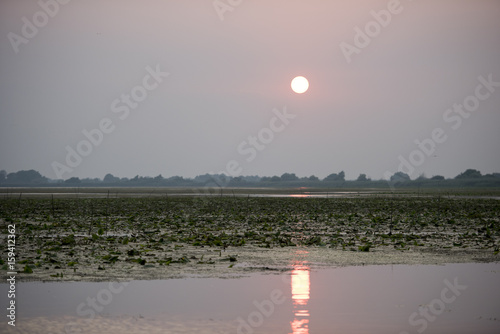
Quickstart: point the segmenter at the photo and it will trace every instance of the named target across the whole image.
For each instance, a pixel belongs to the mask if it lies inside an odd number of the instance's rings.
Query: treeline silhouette
[[[193,178],[186,178],[179,176],[174,176],[166,178],[161,175],[154,177],[142,176],[138,175],[132,178],[121,178],[107,173],[103,179],[95,178],[82,178],[74,177],[64,180],[56,180],[50,179],[33,170],[25,170],[9,173],[3,170],[0,171],[0,187],[203,187],[207,186],[214,187],[323,187],[346,188],[376,188],[397,187],[500,187],[500,173],[482,175],[480,171],[473,169],[468,169],[453,178],[446,179],[445,177],[438,175],[428,178],[423,175],[413,180],[406,173],[398,172],[391,176],[390,180],[372,180],[364,174],[360,174],[356,180],[345,180],[345,172],[333,173],[322,179],[313,175],[308,177],[299,177],[292,173],[285,173],[280,176],[265,177],[255,176],[239,176],[233,177],[222,174],[206,174],[197,176]]]

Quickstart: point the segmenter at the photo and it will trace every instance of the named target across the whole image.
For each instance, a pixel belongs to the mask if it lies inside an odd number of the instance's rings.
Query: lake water
[[[52,196],[55,198],[97,198],[134,197],[138,198],[151,197],[177,196],[184,197],[194,197],[198,196],[207,197],[220,197],[220,192],[215,191],[209,192],[205,192],[201,189],[193,188],[193,192],[182,192],[171,190],[160,192],[124,192],[124,191],[108,193],[104,191],[100,192],[57,192],[48,191],[44,192],[43,189],[38,192],[21,192],[17,190],[2,194],[3,198],[51,198]],[[270,189],[268,193],[264,192],[262,193],[254,191],[245,192],[240,189],[235,193],[228,189],[224,189],[223,196],[228,197],[269,197],[286,198],[290,197],[295,198],[328,198],[345,197],[364,196],[377,195],[377,192],[369,192],[365,191],[357,192],[342,192],[338,191],[334,192],[290,192]]]
[[[127,191],[123,189],[113,189],[108,195],[108,191],[92,192],[89,191],[77,192],[68,191],[62,192],[41,189],[37,192],[23,192],[18,189],[8,191],[0,194],[4,198],[24,199],[27,198],[96,198],[138,198],[163,197],[167,196],[174,197],[212,197],[216,198],[221,196],[220,192],[213,190],[211,192],[205,191],[199,188],[193,188],[191,192],[168,189],[162,192],[158,190],[149,192],[140,192],[140,188],[134,191]],[[241,197],[245,198],[249,197],[266,198],[348,198],[382,196],[391,197],[389,196],[419,197],[435,197],[439,194],[416,194],[400,193],[392,194],[383,189],[373,190],[349,191],[296,191],[298,192],[281,189],[267,189],[267,191],[259,192],[259,189],[248,189],[238,188],[235,193],[232,189],[223,189],[222,195],[225,197]],[[493,199],[500,200],[500,196],[482,195],[452,195],[443,193],[442,195],[448,198],[469,199]]]
[[[294,334],[347,333],[500,333],[500,264],[451,264],[443,266],[375,266],[347,267],[310,270],[306,263],[295,263],[293,271],[278,275],[253,274],[247,278],[209,279],[195,278],[149,281],[134,281],[127,283],[51,282],[17,282],[17,309],[16,328],[8,326],[5,314],[0,325],[0,333],[246,333],[290,333]],[[0,288],[3,312],[6,313],[7,285],[1,283]]]

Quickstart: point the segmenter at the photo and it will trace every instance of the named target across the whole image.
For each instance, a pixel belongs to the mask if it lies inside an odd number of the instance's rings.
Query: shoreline
[[[63,277],[52,277],[55,271],[49,270],[38,270],[30,274],[18,273],[17,278],[18,282],[116,282],[142,280],[154,280],[200,278],[219,278],[223,279],[244,277],[254,274],[279,274],[290,272],[296,267],[307,267],[311,270],[341,267],[365,266],[404,265],[441,265],[461,263],[495,263],[500,262],[500,256],[488,251],[479,250],[401,251],[386,249],[379,249],[372,252],[359,252],[336,250],[319,247],[296,247],[273,249],[255,249],[255,247],[242,247],[234,250],[228,249],[219,256],[218,251],[204,252],[193,250],[189,252],[188,263],[173,263],[163,266],[129,265],[125,262],[108,266],[103,270],[97,270],[93,267],[80,267],[75,270],[55,270],[59,273],[64,272]],[[211,253],[207,260],[215,262],[212,264],[201,264],[195,261]],[[2,273],[2,280],[9,277]],[[237,259],[233,262],[228,258],[233,257]],[[190,259],[191,255],[198,259]]]

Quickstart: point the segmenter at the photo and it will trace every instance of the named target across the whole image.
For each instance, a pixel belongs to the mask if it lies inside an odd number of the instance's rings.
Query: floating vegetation
[[[364,252],[369,252],[371,245],[365,245],[363,246],[359,246],[358,249],[359,251]]]
[[[225,197],[217,196],[204,198],[188,197],[148,198],[61,198],[53,205],[50,199],[24,199],[20,205],[18,199],[0,198],[0,218],[2,234],[6,234],[6,223],[15,223],[17,232],[16,245],[18,264],[25,264],[23,272],[27,273],[35,267],[39,270],[70,269],[75,272],[84,268],[103,270],[122,265],[146,268],[173,266],[193,266],[219,263],[223,261],[236,262],[238,258],[238,249],[251,248],[264,252],[268,249],[302,247],[375,253],[379,250],[433,252],[452,250],[472,251],[480,249],[498,257],[500,245],[500,201],[493,199],[432,196],[380,196],[341,198],[291,198]],[[0,245],[0,253],[6,254],[6,242]],[[4,259],[0,259],[0,265],[4,265]]]

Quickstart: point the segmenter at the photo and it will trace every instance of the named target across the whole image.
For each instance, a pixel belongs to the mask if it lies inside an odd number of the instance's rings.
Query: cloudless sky
[[[402,159],[418,158],[416,140],[430,139],[435,129],[441,128],[446,140],[434,146],[431,154],[412,166],[411,177],[439,175],[453,177],[469,167],[485,173],[500,172],[500,86],[466,118],[446,111],[475,93],[480,76],[500,83],[500,0],[401,0],[398,14],[372,34],[371,42],[351,55],[349,63],[341,47],[342,43],[355,47],[356,28],[377,27],[372,11],[386,10],[391,1],[303,0],[244,0],[235,6],[220,0],[232,9],[218,13],[212,0],[195,1],[145,0],[70,1],[58,7],[44,25],[41,5],[36,1],[1,0],[0,7],[0,168],[10,172],[26,169],[36,169],[49,178],[57,178],[52,163],[66,164],[67,146],[74,150],[85,137],[82,131],[98,128],[102,119],[109,119],[113,128],[76,166],[63,173],[62,177],[103,177],[107,172],[122,177],[163,175],[191,177],[209,172],[227,171],[227,163],[234,160],[240,168],[240,174],[268,176],[291,172],[301,176],[315,175],[321,178],[345,170],[347,179],[355,179],[361,172],[376,180],[397,171]],[[170,73],[126,116],[112,108],[113,102],[142,84],[148,69]],[[270,121],[284,110],[296,117],[269,138]],[[310,89],[301,95],[291,92],[290,81],[297,75],[308,77]],[[22,26],[39,19],[38,32],[15,47],[12,33],[22,38],[28,29]],[[250,162],[250,137],[260,134],[267,140]]]

